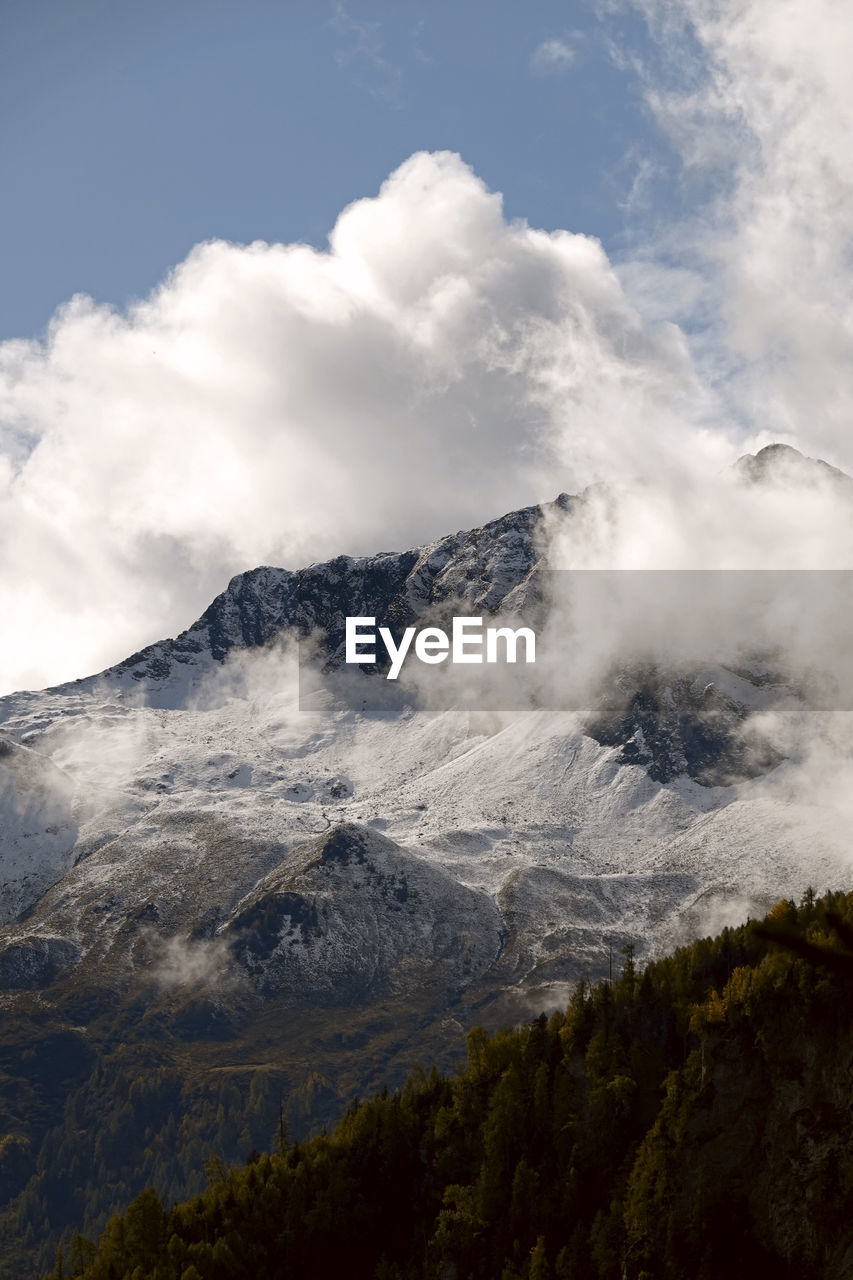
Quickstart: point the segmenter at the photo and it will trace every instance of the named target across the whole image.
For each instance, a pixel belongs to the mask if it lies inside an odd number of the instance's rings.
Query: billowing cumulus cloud
[[[197,247],[150,298],[121,313],[78,296],[55,315],[45,342],[9,342],[0,347],[0,521],[4,551],[0,576],[0,689],[38,685],[86,674],[190,623],[233,573],[262,562],[294,567],[329,555],[401,548],[597,479],[720,465],[732,452],[705,425],[714,406],[696,383],[684,337],[672,324],[644,322],[628,302],[598,241],[564,231],[548,234],[504,219],[501,202],[456,155],[419,153],[393,173],[375,198],[358,201],[342,212],[325,253],[300,245],[206,243]]]

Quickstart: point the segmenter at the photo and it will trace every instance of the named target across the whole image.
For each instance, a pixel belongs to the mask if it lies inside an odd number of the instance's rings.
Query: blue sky
[[[506,214],[549,229],[561,227],[598,236],[615,257],[679,198],[678,167],[645,105],[636,77],[614,63],[613,48],[645,57],[650,49],[642,21],[625,15],[602,24],[587,4],[511,0],[419,3],[235,0],[147,0],[7,0],[2,9],[0,49],[1,161],[5,192],[0,338],[39,334],[57,305],[79,291],[118,305],[147,292],[199,241],[215,237],[238,241],[304,241],[322,247],[340,209],[357,197],[375,193],[384,178],[416,149],[457,150],[491,188],[504,193]],[[652,161],[660,174],[656,184],[642,181]],[[535,51],[551,41],[551,57]]]

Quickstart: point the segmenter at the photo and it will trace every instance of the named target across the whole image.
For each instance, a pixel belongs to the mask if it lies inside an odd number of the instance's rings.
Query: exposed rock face
[[[665,783],[685,774],[704,786],[723,786],[766,773],[782,761],[783,755],[757,736],[745,737],[742,731],[750,707],[720,692],[714,685],[683,676],[673,678],[657,671],[645,670],[623,674],[606,693],[586,723],[587,732],[601,744],[620,748],[620,763],[641,765],[654,780]]]
[[[60,973],[79,959],[80,949],[72,943],[62,938],[39,935],[30,935],[0,951],[0,989],[19,990],[30,990],[48,986]]]
[[[163,641],[127,658],[113,672],[131,674],[137,681],[167,678],[175,664],[193,664],[205,653],[220,661],[235,647],[253,648],[268,644],[288,629],[305,636],[318,629],[325,634],[327,647],[333,655],[343,645],[346,616],[371,616],[397,634],[429,610],[449,603],[455,612],[486,613],[523,606],[527,599],[525,588],[542,555],[539,533],[544,508],[535,505],[504,516],[478,529],[449,535],[425,547],[401,553],[388,553],[354,559],[344,556],[294,572],[265,566],[236,576],[193,626],[174,640]],[[557,510],[568,510],[573,500],[563,494],[551,506]]]

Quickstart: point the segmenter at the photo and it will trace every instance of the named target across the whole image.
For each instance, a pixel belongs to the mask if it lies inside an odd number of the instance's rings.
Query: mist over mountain
[[[577,980],[603,978],[626,945],[641,959],[766,910],[779,896],[848,883],[849,759],[842,712],[811,697],[781,648],[740,661],[681,651],[673,667],[653,663],[620,635],[611,652],[603,643],[608,617],[585,639],[610,665],[590,676],[575,710],[538,705],[508,713],[499,702],[434,707],[419,682],[403,680],[378,704],[363,695],[390,682],[340,667],[345,617],[367,615],[394,630],[458,614],[567,621],[543,585],[543,570],[570,544],[596,562],[602,500],[619,510],[624,494],[596,489],[519,511],[407,552],[338,558],[297,571],[263,567],[236,576],[193,626],[92,677],[0,700],[0,1000],[3,1010],[4,1125],[15,1140],[1,1163],[12,1252],[16,1232],[47,1220],[46,1240],[86,1215],[91,1229],[128,1189],[166,1177],[161,1141],[176,1113],[175,1090],[200,1099],[200,1114],[224,1117],[180,1139],[170,1182],[176,1195],[191,1191],[203,1141],[233,1160],[270,1135],[281,1096],[297,1134],[334,1119],[351,1096],[399,1079],[415,1059],[456,1060],[471,1024],[500,1025],[564,1003]],[[739,462],[723,483],[763,499],[829,488],[846,504],[850,479],[823,464],[774,446]],[[97,1133],[115,1124],[134,1078],[163,1071],[164,1103],[145,1135],[129,1129],[109,1154]],[[332,677],[302,706],[297,655],[300,641]],[[65,1154],[67,1105],[92,1129],[73,1158]],[[52,1181],[44,1177],[46,1151],[54,1150]]]
[[[842,1280],[853,1271],[850,990],[853,943],[853,304],[853,21],[839,0],[626,0],[582,6],[454,5],[65,5],[35,0],[4,20],[6,246],[0,372],[0,1278],[101,1280],[344,1274],[375,1280],[727,1280],[740,1274]],[[355,620],[371,629],[377,661],[351,662]],[[463,662],[465,620],[482,631],[484,663]]]

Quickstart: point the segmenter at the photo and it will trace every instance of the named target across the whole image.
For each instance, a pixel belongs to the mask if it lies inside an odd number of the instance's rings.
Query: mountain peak
[[[561,493],[552,503],[521,508],[473,529],[449,534],[429,544],[403,552],[383,552],[364,557],[341,556],[294,571],[264,565],[234,577],[196,623],[173,640],[161,641],[131,656],[105,674],[109,676],[131,676],[134,680],[162,681],[179,671],[211,659],[222,661],[232,649],[264,647],[289,628],[303,637],[319,629],[325,633],[327,649],[333,654],[343,645],[346,616],[371,616],[394,630],[411,624],[434,607],[449,602],[472,613],[491,614],[525,604],[530,579],[541,558],[540,525],[545,512],[567,511],[575,499]]]
[[[747,454],[740,457],[735,464],[735,470],[743,479],[751,483],[763,483],[820,484],[828,481],[846,486],[853,485],[853,479],[843,471],[822,460],[809,457],[787,444],[773,443],[763,448],[753,455]]]

